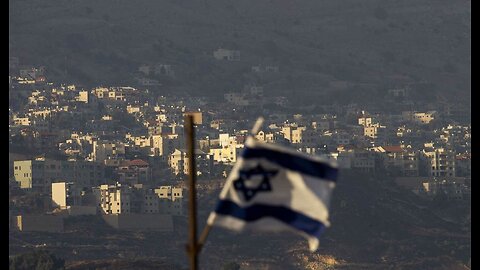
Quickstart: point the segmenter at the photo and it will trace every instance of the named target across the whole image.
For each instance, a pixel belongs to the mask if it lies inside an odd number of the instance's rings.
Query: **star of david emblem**
[[[246,201],[250,200],[259,192],[267,192],[272,190],[269,180],[279,172],[276,170],[265,170],[260,164],[255,167],[247,170],[239,170],[239,178],[235,180],[233,184],[235,189],[236,190],[242,192]],[[255,188],[252,184],[255,185],[255,184],[252,178],[254,176],[261,176],[262,178],[260,182]]]

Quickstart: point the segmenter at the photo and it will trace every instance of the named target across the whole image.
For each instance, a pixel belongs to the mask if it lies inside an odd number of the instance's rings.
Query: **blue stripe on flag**
[[[275,206],[263,204],[254,204],[244,208],[229,200],[220,200],[215,211],[217,213],[223,215],[228,215],[248,222],[257,220],[266,217],[272,217],[287,224],[288,225],[309,235],[319,238],[325,229],[324,224],[289,208],[281,206]]]
[[[297,155],[292,155],[292,154],[259,147],[254,148],[246,147],[241,155],[245,159],[260,158],[264,158],[271,162],[275,163],[285,168],[315,177],[320,178],[331,181],[336,181],[338,172],[338,169],[331,166],[327,163],[310,159]]]

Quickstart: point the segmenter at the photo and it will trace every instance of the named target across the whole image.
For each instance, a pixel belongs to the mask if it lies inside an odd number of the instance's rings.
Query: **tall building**
[[[306,127],[285,126],[284,126],[281,131],[284,136],[284,138],[291,142],[293,144],[298,144],[302,142],[302,132],[306,130]]]
[[[431,147],[427,147],[423,150],[423,154],[427,161],[427,166],[430,177],[431,176],[456,177],[455,170],[455,153],[447,149],[441,147],[439,148]]]
[[[105,171],[104,166],[98,163],[90,162],[81,160],[73,161],[67,161],[47,159],[37,159],[31,160],[14,161],[14,179],[20,184],[20,188],[31,189],[51,193],[51,184],[57,182],[73,182],[80,188],[96,186],[104,182]]]
[[[124,159],[125,157],[125,144],[120,142],[97,141],[93,141],[93,151],[92,156],[94,161],[101,162],[102,162],[107,159]]]
[[[68,206],[72,206],[81,205],[81,190],[78,189],[74,183],[60,182],[52,183],[52,206],[57,207],[61,209],[67,209]]]
[[[165,186],[161,186],[154,190],[159,199],[160,207],[160,212],[166,214],[175,215],[179,216],[184,215],[183,204],[183,188],[179,187]]]
[[[116,169],[116,173],[118,177],[120,183],[133,185],[136,184],[148,184],[151,180],[151,171],[150,167],[148,163],[144,161],[139,159],[129,161],[125,161]]]
[[[174,175],[183,174],[187,175],[189,174],[189,158],[187,157],[187,153],[184,149],[182,150],[176,149],[173,153],[169,155],[168,163]],[[195,149],[195,153],[196,159],[195,157],[196,170],[197,174],[209,174],[213,165],[211,156],[201,151],[202,150]]]
[[[98,205],[100,209],[103,214],[121,214],[130,213],[131,207],[131,195],[132,195],[130,187],[126,186],[122,186],[120,183],[116,185],[102,185],[99,187],[94,189],[93,191],[96,197]]]

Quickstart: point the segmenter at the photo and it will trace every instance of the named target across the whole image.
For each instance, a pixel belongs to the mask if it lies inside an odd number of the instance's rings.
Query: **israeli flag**
[[[258,141],[250,136],[246,141],[244,150],[234,166],[219,197],[219,201],[215,211],[211,213],[207,221],[209,225],[220,226],[237,231],[248,229],[271,231],[293,230],[302,234],[308,239],[311,252],[316,251],[319,244],[319,238],[325,228],[330,226],[329,220],[329,204],[332,191],[335,186],[338,172],[337,165],[323,159],[305,154],[279,146]]]

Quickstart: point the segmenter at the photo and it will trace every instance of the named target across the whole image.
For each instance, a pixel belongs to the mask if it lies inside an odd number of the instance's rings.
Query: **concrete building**
[[[358,118],[358,124],[363,126],[366,127],[371,126],[373,122],[372,117],[368,116],[362,116]]]
[[[193,118],[193,123],[196,125],[201,125],[203,123],[202,112],[196,111],[198,112],[193,111],[195,112],[186,112],[182,115],[185,117],[187,115],[191,115]]]
[[[423,156],[427,162],[427,170],[430,176],[439,177],[452,177],[456,176],[455,171],[455,154],[453,151],[446,149],[442,147],[433,147],[433,145],[429,145],[422,150]]]
[[[160,204],[160,212],[166,214],[181,216],[185,215],[183,207],[183,188],[179,187],[165,186],[161,186],[155,190],[155,194],[158,196]]]
[[[89,92],[87,91],[79,91],[78,95],[76,99],[78,102],[89,103]]]
[[[394,146],[385,146],[375,147],[373,150],[378,153],[381,153],[383,156],[384,165],[387,170],[396,169],[401,176],[410,177],[414,177],[419,176],[419,157],[418,153],[409,149],[405,149],[398,145]]]
[[[461,154],[456,156],[455,161],[456,169],[455,174],[456,172],[456,176],[465,177],[471,177],[471,155],[469,154]]]
[[[183,197],[182,191],[175,188],[170,188],[168,193],[164,188],[156,189],[148,188],[148,186],[142,184],[128,185],[117,184],[115,185],[103,185],[93,190],[96,198],[97,204],[100,209],[102,214],[107,215],[141,214],[173,213],[171,211],[162,211],[161,201],[169,200],[170,204],[178,205]],[[168,205],[168,209],[172,206]]]
[[[121,142],[96,141],[94,141],[93,144],[93,150],[92,157],[94,161],[102,162],[107,159],[124,159],[125,157],[125,144]]]
[[[209,154],[213,160],[213,161],[217,162],[228,163],[235,163],[240,153],[244,146],[243,143],[237,143],[237,136],[231,136],[227,133],[219,134],[218,145],[217,147],[210,147]],[[211,140],[212,145],[215,145],[215,140]]]
[[[111,226],[116,229],[123,230],[132,230],[136,231],[141,230],[148,230],[168,232],[173,232],[173,220],[171,215],[157,214],[134,214],[116,215],[103,215],[102,218]]]
[[[256,139],[260,141],[267,142],[274,142],[275,138],[275,137],[274,133],[268,132],[270,133],[264,132],[266,131],[260,130],[255,136]]]
[[[385,135],[385,126],[381,126],[381,125],[377,123],[378,124],[373,124],[369,126],[365,126],[364,129],[364,136],[372,139],[376,139],[382,137],[382,135]]]
[[[448,199],[465,199],[471,197],[471,188],[464,183],[453,180],[438,180],[435,179],[422,183],[423,191],[426,195],[431,196],[442,194],[446,195]]]
[[[272,72],[274,73],[279,72],[279,68],[278,66],[270,65],[256,65],[258,66],[253,66],[251,67],[251,71],[257,73]]]
[[[250,101],[245,93],[242,93],[230,92],[225,94],[224,93],[224,97],[227,102],[231,103],[238,106],[246,106],[250,105],[251,101],[251,99]]]
[[[166,199],[172,201],[182,200],[183,198],[183,188],[179,187],[167,186],[161,186],[156,189],[155,190],[155,194],[161,199]]]
[[[34,160],[30,160],[14,161],[14,176],[16,181],[19,182],[21,188],[34,189],[46,192],[51,192],[51,184],[57,182],[64,182],[66,181],[75,183],[78,188],[90,187],[98,185],[104,182],[105,170],[103,165],[96,163],[81,160],[73,161],[64,161],[48,159],[38,159]]]
[[[176,148],[181,148],[184,146],[184,142],[182,141],[183,137],[180,137],[176,134],[169,135],[167,134],[163,134],[161,135],[154,135],[150,136],[150,155],[155,156],[159,156],[166,160],[169,155],[174,152]]]
[[[375,153],[373,152],[368,151],[360,149],[356,149],[353,153],[352,160],[352,169],[354,169],[367,173],[374,173],[376,168],[375,159]]]
[[[14,125],[19,126],[30,126],[31,124],[30,118],[28,117],[21,117],[15,116],[14,115],[13,120]]]
[[[282,126],[281,132],[284,136],[284,138],[291,142],[293,144],[298,144],[302,143],[302,134],[306,129],[306,127],[292,126],[284,126],[283,128]]]
[[[189,158],[187,157],[187,153],[183,148],[182,150],[176,149],[173,153],[169,155],[168,164],[171,169],[173,174],[177,175],[181,174],[188,175],[189,173]],[[213,159],[212,161],[211,156],[198,149],[195,149],[195,153],[196,159],[195,158],[196,169],[197,175],[205,174],[209,174],[211,170]]]
[[[161,63],[157,64],[153,67],[153,71],[155,75],[161,75],[168,76],[172,77],[175,76],[175,73],[171,65],[167,64],[159,64]]]
[[[61,209],[67,209],[67,207],[81,205],[81,191],[76,187],[74,183],[60,182],[52,183],[52,206],[57,207]]]
[[[20,215],[14,217],[12,227],[16,230],[24,232],[63,232],[64,228],[63,216],[51,215]]]
[[[240,59],[240,51],[236,50],[232,50],[220,48],[216,50],[213,53],[214,58],[218,60],[237,61],[241,60]]]
[[[352,135],[349,133],[345,131],[335,131],[335,133],[331,134],[332,139],[335,146],[343,146],[351,144],[352,140]]]
[[[110,214],[119,214],[130,213],[131,207],[131,197],[132,193],[130,187],[118,184],[116,185],[103,185],[93,190],[97,200],[98,205],[102,213],[107,215]]]
[[[402,112],[403,121],[408,121],[413,122],[419,124],[428,124],[434,120],[437,116],[437,112],[435,111],[421,112],[406,111]]]
[[[352,153],[345,151],[341,151],[337,152],[333,152],[323,155],[323,156],[329,160],[335,161],[340,169],[352,169],[352,167],[353,153]]]
[[[128,161],[123,161],[120,166],[117,167],[115,171],[118,177],[118,181],[122,184],[127,184],[131,185],[138,184],[145,184],[150,183],[151,179],[151,172],[150,165],[145,161],[138,159]]]
[[[135,184],[131,190],[132,191],[130,201],[131,199],[131,209],[130,213],[151,214],[159,214],[159,199],[153,189],[149,188],[142,184]]]

